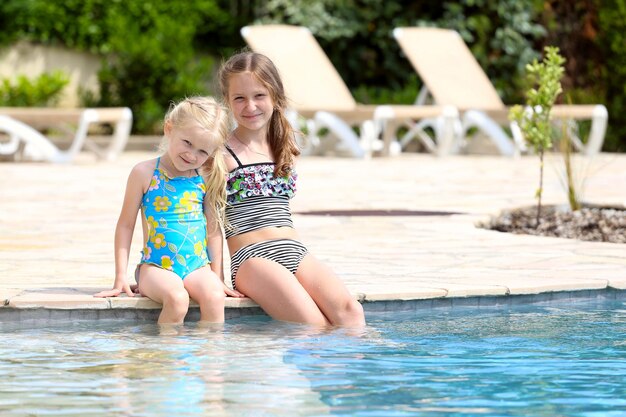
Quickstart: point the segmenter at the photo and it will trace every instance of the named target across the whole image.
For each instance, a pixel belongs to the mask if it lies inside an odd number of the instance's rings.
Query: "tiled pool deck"
[[[303,157],[299,164],[299,193],[292,202],[293,218],[304,242],[315,255],[332,266],[338,272],[354,295],[363,301],[367,312],[416,306],[501,304],[556,298],[563,299],[601,295],[622,296],[626,287],[626,245],[498,233],[474,226],[504,209],[535,204],[534,194],[538,184],[538,158],[531,156],[514,159],[497,156],[459,156],[439,158],[423,154],[409,154],[398,157],[361,160],[339,158]],[[85,153],[72,165],[0,163],[0,321],[157,316],[160,306],[145,298],[94,299],[91,294],[110,287],[113,281],[113,236],[128,173],[136,162],[156,155],[150,152],[128,151],[116,162],[100,163]],[[589,203],[626,205],[626,155],[602,154],[591,160],[579,159],[575,165],[585,182],[584,200]],[[556,154],[546,161],[544,197],[545,204],[564,204],[566,200],[561,178],[562,162]],[[259,311],[250,300],[227,299],[227,317]],[[136,232],[130,265],[139,259],[141,234]],[[305,213],[318,211],[333,215]]]

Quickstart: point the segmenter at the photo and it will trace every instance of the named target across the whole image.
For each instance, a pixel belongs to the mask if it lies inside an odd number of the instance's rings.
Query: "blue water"
[[[122,321],[86,322],[60,326],[28,327],[18,323],[0,324],[0,416],[419,416],[626,416],[626,302],[617,300],[590,300],[547,306],[435,309],[413,312],[368,314],[368,326],[364,331],[324,330],[278,322],[259,316],[230,320],[222,328],[203,328],[193,322],[175,331],[162,331],[153,323],[127,323]]]

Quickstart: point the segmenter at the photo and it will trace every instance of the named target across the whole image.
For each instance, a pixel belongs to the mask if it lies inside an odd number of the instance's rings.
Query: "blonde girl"
[[[190,297],[200,305],[200,321],[213,322],[224,322],[224,295],[243,296],[223,285],[222,257],[223,253],[223,239],[221,228],[225,205],[224,177],[226,170],[223,153],[225,139],[228,135],[229,126],[227,113],[214,99],[206,97],[192,97],[172,105],[164,120],[164,136],[159,157],[138,163],[129,174],[124,200],[115,233],[115,279],[113,289],[95,294],[96,297],[115,297],[123,292],[130,296],[134,295],[126,278],[130,246],[138,212],[141,212],[143,235],[142,258],[134,273],[140,293],[163,305],[158,324],[182,323],[188,311]]]

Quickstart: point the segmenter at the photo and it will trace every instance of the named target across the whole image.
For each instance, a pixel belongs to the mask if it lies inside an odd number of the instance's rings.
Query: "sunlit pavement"
[[[302,157],[298,164],[299,190],[292,202],[295,223],[303,241],[314,255],[331,266],[369,311],[391,309],[407,305],[404,300],[431,300],[435,303],[461,303],[465,300],[507,300],[516,295],[593,293],[597,290],[626,290],[626,245],[581,241],[493,232],[476,226],[501,210],[537,204],[534,196],[539,183],[539,162],[536,156],[513,157],[466,155],[442,158],[414,153],[395,157],[360,160],[346,158]],[[96,299],[90,295],[112,286],[114,275],[113,238],[128,173],[135,163],[157,155],[150,152],[126,151],[116,162],[96,162],[91,154],[82,154],[71,166],[42,163],[0,163],[0,301],[0,320],[37,316],[36,312],[64,311],[89,317],[89,311],[159,309],[158,305],[145,298]],[[592,159],[577,158],[574,164],[586,203],[626,205],[626,155],[602,154]],[[551,154],[545,165],[544,204],[566,204],[562,158]],[[138,221],[128,275],[140,258],[141,235]],[[256,305],[249,300],[227,299],[228,311]]]

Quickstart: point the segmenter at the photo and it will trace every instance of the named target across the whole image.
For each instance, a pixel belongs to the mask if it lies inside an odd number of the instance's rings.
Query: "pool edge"
[[[615,288],[608,287],[601,289],[593,289],[569,291],[555,291],[530,294],[494,295],[459,297],[439,297],[416,299],[386,299],[370,300],[361,296],[357,296],[367,314],[372,313],[400,311],[411,311],[427,309],[455,308],[462,307],[484,308],[503,307],[532,304],[545,304],[597,299],[626,299],[626,290]],[[103,308],[59,308],[38,306],[23,308],[12,307],[6,304],[0,307],[0,324],[10,322],[24,322],[42,324],[57,322],[62,320],[73,321],[93,321],[114,319],[140,321],[156,321],[161,307],[157,305],[140,308],[131,307]],[[249,302],[238,302],[227,305],[225,311],[226,320],[251,315],[266,315],[261,308]],[[199,308],[195,305],[191,305],[185,321],[197,321],[199,317]]]

